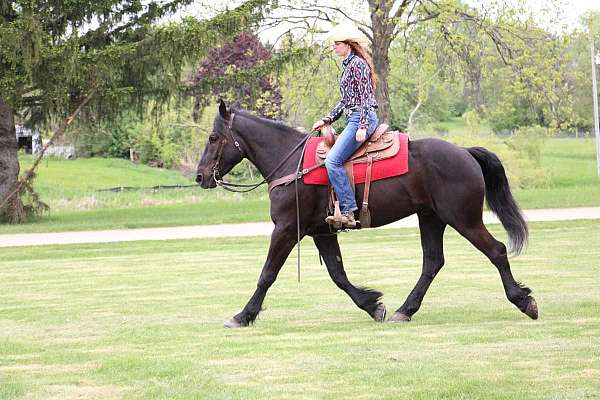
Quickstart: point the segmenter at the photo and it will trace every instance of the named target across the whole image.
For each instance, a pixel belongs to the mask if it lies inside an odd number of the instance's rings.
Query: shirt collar
[[[342,61],[342,64],[345,68],[355,56],[355,55],[354,51],[351,51],[349,55]]]

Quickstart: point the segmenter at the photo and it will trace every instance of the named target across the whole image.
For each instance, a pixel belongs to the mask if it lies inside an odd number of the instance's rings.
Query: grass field
[[[303,242],[302,283],[297,284],[294,253],[266,298],[265,309],[254,327],[238,330],[222,329],[222,321],[240,310],[254,289],[266,252],[268,239],[263,237],[2,249],[0,270],[0,399],[13,399],[485,399],[600,399],[600,245],[600,221],[531,224],[530,246],[524,254],[512,260],[513,275],[533,289],[540,308],[540,320],[530,321],[505,299],[498,274],[487,260],[453,231],[447,232],[446,264],[431,287],[421,309],[410,324],[376,324],[330,281],[310,241]],[[381,289],[389,311],[398,308],[420,275],[420,246],[416,229],[359,231],[340,236],[347,271],[352,282]],[[496,226],[493,232],[504,238]]]
[[[547,139],[543,145],[541,163],[543,168],[548,172],[550,177],[549,186],[544,188],[517,191],[515,195],[520,204],[526,208],[557,208],[583,206],[600,206],[600,178],[597,173],[595,139]]]
[[[149,191],[122,193],[99,193],[97,189],[124,186],[145,187],[170,184],[191,184],[191,181],[174,172],[132,164],[125,160],[89,159],[73,160],[47,159],[40,166],[36,187],[42,197],[51,207],[50,213],[27,224],[16,226],[0,225],[0,233],[42,232],[76,230],[109,229],[265,221],[269,220],[269,205],[265,187],[248,194],[234,194],[218,189],[208,191],[197,188],[153,192]],[[549,139],[544,144],[541,161],[550,178],[547,187],[535,189],[516,191],[515,195],[522,208],[556,208],[590,206],[600,206],[600,179],[596,174],[595,142],[590,139]],[[31,157],[23,157],[22,162],[24,168],[31,163]]]
[[[449,135],[460,134],[464,134],[468,128],[465,120],[461,117],[453,117],[446,121],[439,121],[434,123],[429,126],[425,127],[420,130],[423,136],[430,136],[436,134],[436,129],[444,129]],[[478,131],[483,134],[491,134],[493,131],[491,127],[484,121],[481,121]]]

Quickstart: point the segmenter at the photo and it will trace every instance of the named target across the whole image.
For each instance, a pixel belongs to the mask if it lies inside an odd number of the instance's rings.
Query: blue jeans
[[[341,133],[326,158],[325,165],[328,173],[329,179],[339,200],[341,212],[352,212],[358,209],[356,202],[354,193],[343,166],[344,163],[363,142],[356,142],[356,133],[358,129],[360,115],[360,111],[355,111],[347,117],[347,124],[345,128]],[[375,111],[371,111],[368,116],[369,124],[367,131],[367,139],[373,134],[378,125],[378,118]]]

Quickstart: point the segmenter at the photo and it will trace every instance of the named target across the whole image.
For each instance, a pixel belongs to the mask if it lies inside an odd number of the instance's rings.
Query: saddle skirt
[[[387,126],[381,127],[373,134],[371,138],[355,151],[345,164],[346,172],[353,171],[351,179],[354,183],[365,183],[367,172],[367,162],[370,157],[373,161],[371,175],[371,181],[378,180],[401,175],[408,172],[408,135],[395,131],[383,133]],[[331,148],[325,144],[324,137],[314,137],[309,139],[303,161],[303,168],[308,169],[316,164],[322,164]],[[326,168],[322,166],[307,173],[303,178],[305,184],[328,185],[329,183]]]

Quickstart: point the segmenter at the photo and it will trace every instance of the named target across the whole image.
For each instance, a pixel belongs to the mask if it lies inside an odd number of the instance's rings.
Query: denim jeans
[[[342,212],[352,212],[358,209],[353,190],[350,185],[348,177],[345,172],[343,164],[363,142],[356,142],[356,133],[358,129],[360,116],[360,111],[353,111],[347,118],[347,124],[345,128],[341,133],[327,156],[325,163],[330,181],[338,198]],[[367,139],[373,134],[378,125],[378,118],[375,111],[371,111],[368,116],[369,124],[367,131]]]

